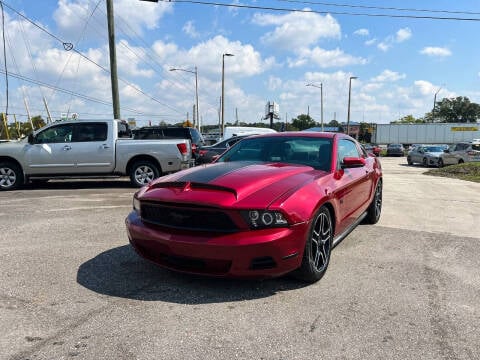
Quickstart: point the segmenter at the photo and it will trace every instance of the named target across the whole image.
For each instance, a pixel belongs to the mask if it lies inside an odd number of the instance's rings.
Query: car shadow
[[[248,300],[269,297],[283,291],[298,289],[308,285],[290,277],[284,277],[272,279],[256,280],[229,279],[205,277],[178,273],[161,268],[139,257],[129,244],[106,251],[87,261],[80,266],[77,273],[77,282],[84,287],[100,294],[143,301],[162,301],[183,304],[201,304]]]
[[[33,183],[29,183],[24,185],[24,189],[35,190],[47,190],[57,189],[61,190],[66,189],[68,190],[73,189],[92,189],[115,188],[128,188],[133,189],[128,178],[117,178],[115,179],[110,179],[106,180],[102,179],[94,179],[72,180],[60,180],[38,181]]]

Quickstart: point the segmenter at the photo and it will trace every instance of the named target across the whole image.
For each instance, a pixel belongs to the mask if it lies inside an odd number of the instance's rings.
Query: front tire
[[[444,163],[442,159],[440,158],[438,161],[438,167],[440,168],[444,167]]]
[[[383,191],[382,186],[382,182],[383,181],[379,180],[376,187],[374,196],[372,201],[367,210],[367,215],[364,220],[365,223],[370,224],[374,224],[378,222],[380,218],[381,214],[382,206],[382,193]]]
[[[322,206],[315,214],[312,220],[310,228],[307,237],[301,266],[294,274],[297,278],[306,282],[313,283],[321,279],[326,272],[330,260],[330,256],[333,240],[333,232],[332,217],[329,210],[326,206]]]
[[[160,172],[156,165],[149,161],[136,161],[132,166],[130,172],[130,176],[131,184],[136,187],[141,187],[149,183],[156,178],[160,177]]]
[[[424,167],[428,167],[428,165],[427,158],[423,158],[423,159],[422,163]]]
[[[24,184],[24,175],[22,170],[17,164],[10,162],[0,162],[0,191],[5,191],[17,189]]]

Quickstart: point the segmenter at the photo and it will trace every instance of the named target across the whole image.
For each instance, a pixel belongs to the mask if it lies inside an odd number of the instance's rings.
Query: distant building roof
[[[323,130],[325,132],[339,132],[339,127],[324,127]],[[308,129],[302,130],[305,131],[312,131],[321,132],[322,130],[322,128],[320,127],[313,127]]]

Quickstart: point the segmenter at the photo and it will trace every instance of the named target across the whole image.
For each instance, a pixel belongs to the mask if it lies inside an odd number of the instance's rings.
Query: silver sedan
[[[410,151],[407,156],[407,162],[410,166],[416,163],[421,164],[424,166],[435,166],[442,167],[444,163],[442,158],[444,154],[444,151],[443,147],[435,145],[429,146],[424,145],[420,146],[417,146]]]

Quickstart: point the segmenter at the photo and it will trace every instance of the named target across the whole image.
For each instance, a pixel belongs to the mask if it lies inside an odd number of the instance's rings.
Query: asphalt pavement
[[[123,220],[131,209],[132,190],[127,180],[65,182],[55,180],[39,188],[0,193],[0,359],[276,359],[480,359],[480,184],[457,180],[423,175],[424,167],[406,165],[406,158],[382,158],[384,173],[384,197],[382,218],[377,225],[361,225],[334,249],[327,274],[317,284],[307,285],[287,277],[272,280],[252,281],[205,278],[174,273],[157,267],[138,257],[129,246]]]

